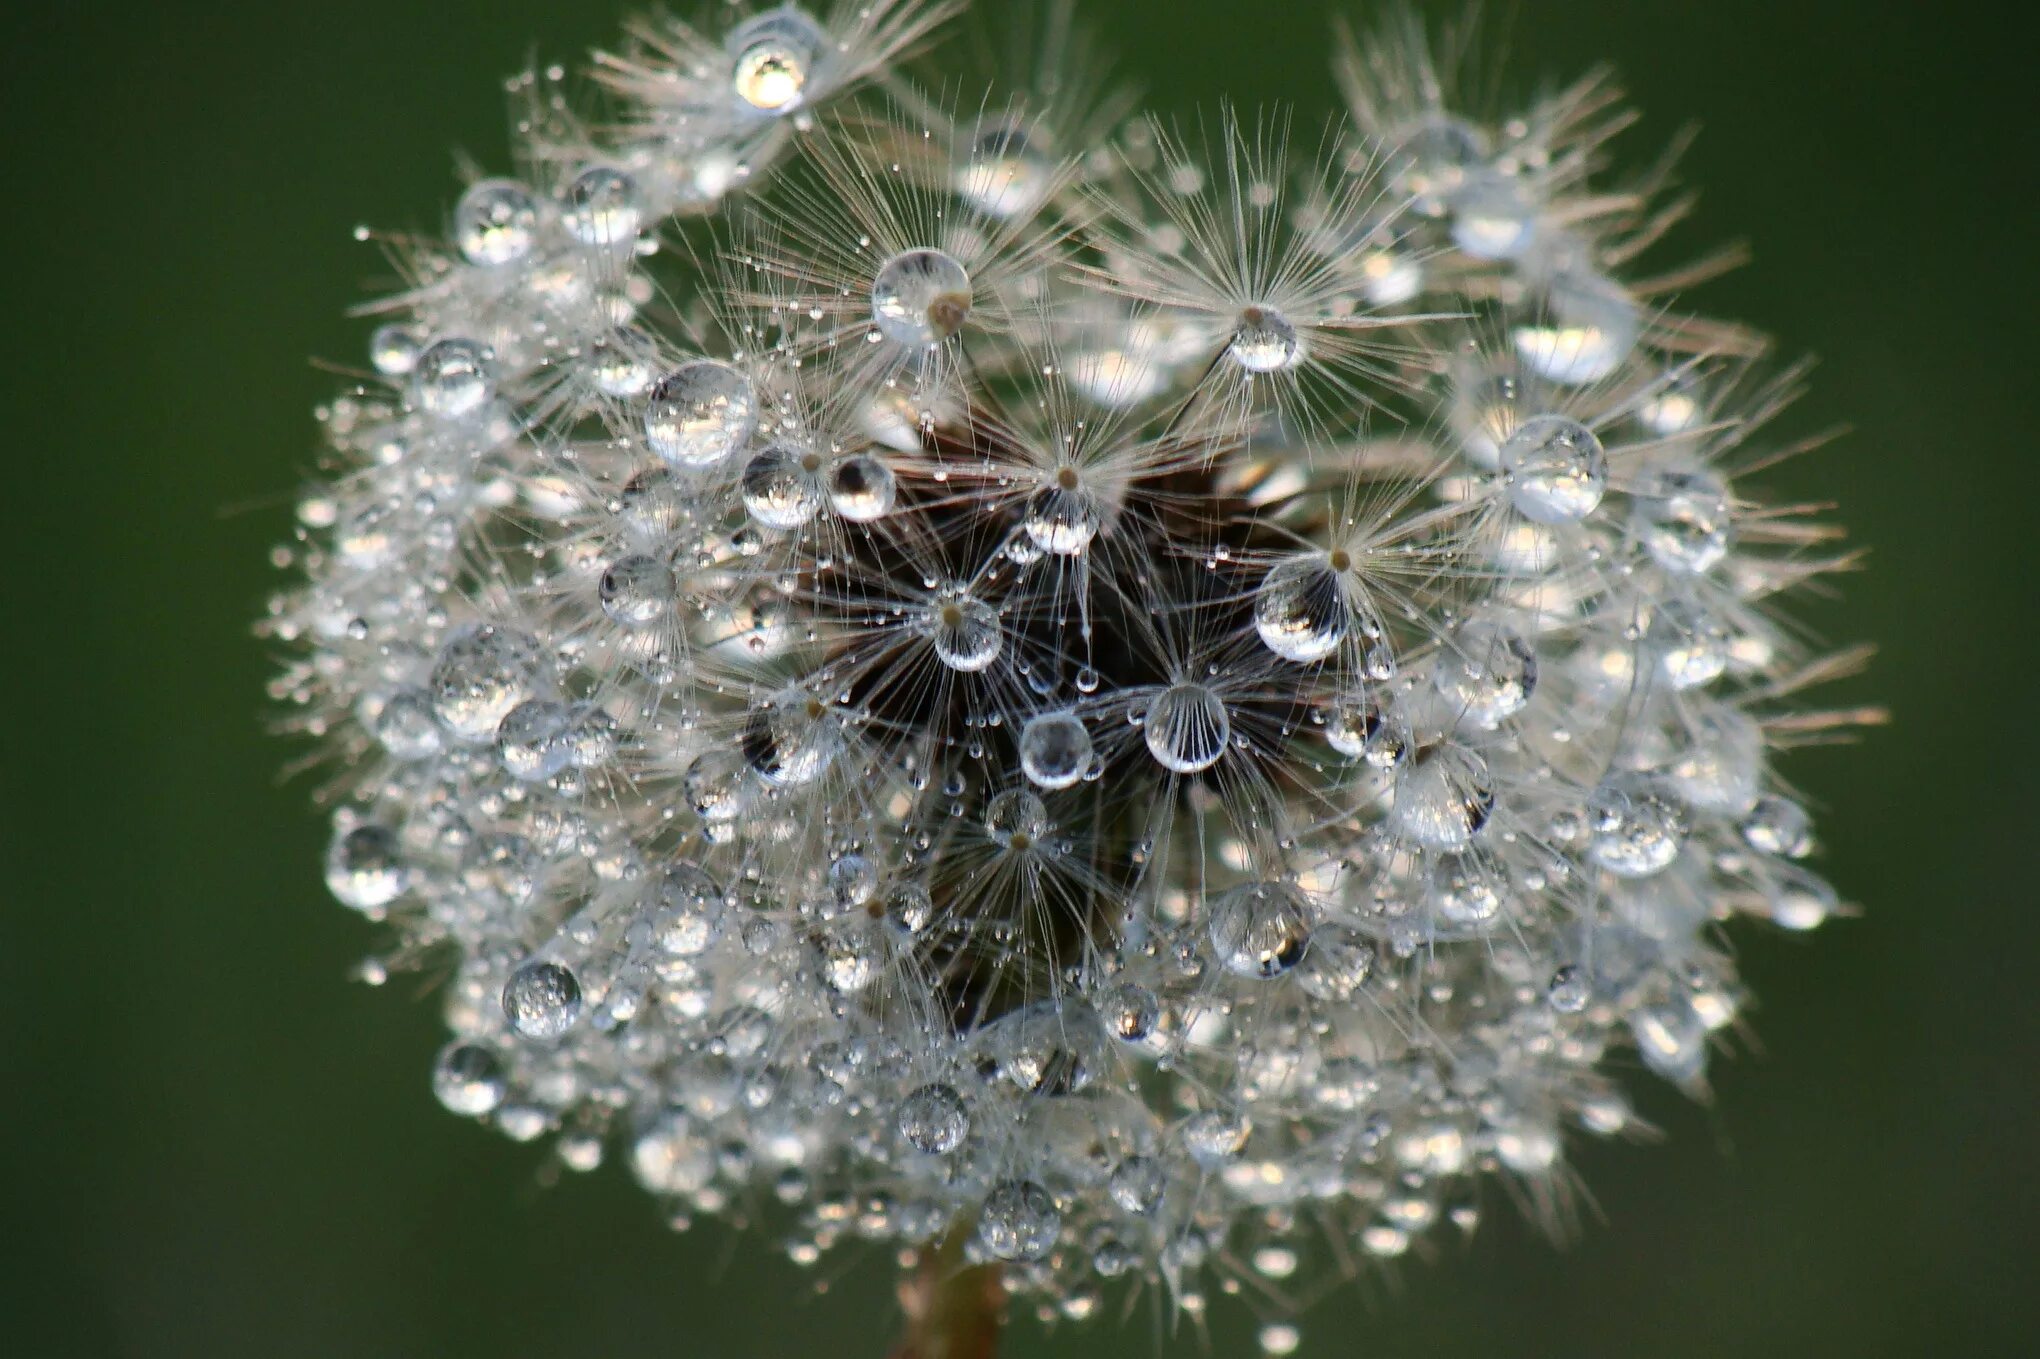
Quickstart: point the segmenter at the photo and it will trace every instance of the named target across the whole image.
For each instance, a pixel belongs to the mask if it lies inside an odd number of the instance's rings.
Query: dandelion
[[[1808,706],[1811,687],[1859,668],[1864,651],[1823,652],[1786,610],[1808,582],[1855,564],[1815,506],[1766,500],[1764,468],[1813,445],[1774,432],[1805,374],[1681,301],[1726,255],[1643,271],[1683,207],[1664,170],[1610,177],[1627,111],[1601,71],[1523,106],[1476,102],[1470,43],[1399,16],[1338,56],[1346,114],[1306,153],[1283,117],[1220,113],[1210,137],[1165,132],[1102,78],[1063,5],[997,59],[1020,88],[979,92],[937,31],[951,4],[848,0],[828,7],[722,5],[703,25],[660,19],[597,64],[593,113],[571,100],[563,71],[521,77],[515,172],[469,183],[439,239],[385,238],[400,283],[370,313],[369,369],[320,413],[328,449],[262,629],[286,656],[273,693],[324,758],[328,888],[387,938],[368,974],[420,966],[446,977],[447,1043],[431,1067],[440,1103],[587,1170],[610,1149],[673,1221],[765,1222],[803,1267],[856,1240],[898,1247],[913,1332],[995,1324],[1002,1299],[1069,1320],[1142,1287],[1195,1318],[1216,1289],[1255,1309],[1266,1353],[1298,1348],[1297,1309],[1326,1275],[1399,1259],[1441,1230],[1472,1231],[1492,1179],[1556,1234],[1576,1217],[1569,1146],[1633,1129],[1621,1074],[1639,1067],[1700,1095],[1746,1004],[1730,947],[1742,917],[1804,932],[1849,909],[1806,865],[1816,835],[1773,756],[1880,717]]]

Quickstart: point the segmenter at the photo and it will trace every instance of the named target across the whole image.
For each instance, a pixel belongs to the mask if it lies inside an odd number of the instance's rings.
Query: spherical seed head
[[[410,290],[379,308],[364,375],[322,414],[332,471],[307,494],[268,633],[293,652],[275,690],[340,771],[324,871],[333,896],[446,976],[449,1037],[430,1078],[444,1106],[591,1169],[609,1144],[673,1218],[767,1220],[803,1264],[852,1239],[923,1252],[943,1236],[1045,1313],[1079,1320],[1138,1286],[1199,1310],[1210,1293],[1307,1294],[1324,1271],[1411,1253],[1446,1221],[1469,1231],[1486,1174],[1556,1222],[1568,1213],[1567,1139],[1631,1126],[1623,1085],[1639,1066],[1696,1093],[1747,1004],[1723,925],[1810,930],[1848,909],[1810,869],[1811,819],[1771,770],[1774,751],[1843,720],[1801,706],[1809,678],[1850,664],[1812,652],[1782,606],[1826,566],[1827,529],[1764,497],[1770,419],[1796,382],[1751,362],[1755,340],[1630,282],[1628,259],[1670,214],[1601,180],[1612,116],[1577,91],[1509,110],[1457,108],[1433,54],[1400,28],[1342,71],[1355,133],[1318,153],[1229,113],[1203,145],[1124,117],[1051,34],[1051,87],[899,115],[853,91],[955,86],[899,70],[943,5],[875,0],[814,13],[784,4],[709,29],[661,20],[601,67],[612,104],[583,125],[557,105],[519,123],[521,178],[479,180],[458,201],[444,242],[395,242]],[[1298,1344],[1283,1317],[1261,1330],[1266,1353]]]

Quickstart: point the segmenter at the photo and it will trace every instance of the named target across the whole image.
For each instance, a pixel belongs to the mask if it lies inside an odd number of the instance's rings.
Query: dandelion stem
[[[968,1265],[963,1262],[962,1247],[968,1229],[960,1229],[922,1252],[918,1268],[899,1285],[898,1296],[907,1323],[905,1336],[891,1352],[888,1359],[995,1359],[1004,1322],[1005,1296],[999,1265]]]

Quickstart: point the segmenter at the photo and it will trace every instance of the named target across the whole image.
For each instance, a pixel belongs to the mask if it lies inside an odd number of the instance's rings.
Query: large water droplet
[[[1533,416],[1521,422],[1502,444],[1498,455],[1512,505],[1527,518],[1546,525],[1581,521],[1599,505],[1607,487],[1608,467],[1601,441],[1589,427],[1569,417],[1548,414]]]
[[[988,1195],[981,1213],[978,1228],[980,1240],[992,1255],[1003,1260],[1039,1260],[1051,1253],[1061,1228],[1061,1217],[1050,1194],[1040,1185],[1030,1180],[1004,1180]]]
[[[495,369],[488,348],[474,341],[452,337],[437,341],[422,352],[409,375],[412,402],[427,415],[445,421],[463,420],[485,409],[495,393]]]
[[[1270,569],[1257,589],[1254,614],[1256,629],[1263,643],[1278,656],[1301,663],[1317,662],[1337,651],[1355,621],[1344,576],[1325,555],[1315,554],[1283,560]],[[1379,635],[1379,626],[1362,620],[1361,631]]]
[[[1266,981],[1284,974],[1303,960],[1310,943],[1310,912],[1296,889],[1282,882],[1257,882],[1234,888],[1211,900],[1206,928],[1214,956],[1223,968],[1237,976]]]
[[[582,1010],[582,990],[573,972],[561,963],[535,959],[520,966],[507,981],[502,994],[503,1011],[514,1031],[526,1038],[546,1041],[563,1035],[574,1025]]]
[[[1473,622],[1460,627],[1444,641],[1433,672],[1433,684],[1460,720],[1489,731],[1527,706],[1539,676],[1536,656],[1529,643],[1512,629],[1494,622]]]
[[[916,1150],[926,1155],[947,1155],[962,1145],[970,1126],[968,1110],[962,1098],[952,1086],[938,1082],[920,1086],[903,1099],[898,1109],[897,1124],[901,1137]]]
[[[1473,751],[1454,745],[1444,745],[1425,752],[1398,773],[1390,821],[1396,830],[1422,847],[1437,850],[1464,849],[1487,826],[1495,806],[1494,784],[1486,761]]]
[[[956,334],[967,321],[973,306],[971,279],[963,264],[952,255],[937,249],[912,249],[893,255],[882,264],[874,279],[871,292],[873,320],[878,332],[897,345],[917,351],[932,349]]]
[[[355,910],[377,912],[403,894],[410,884],[410,874],[403,860],[401,843],[395,833],[384,827],[370,824],[353,827],[336,835],[328,850],[324,879],[333,896],[341,903]]]
[[[1197,773],[1215,764],[1225,751],[1231,736],[1231,719],[1223,702],[1209,686],[1193,682],[1178,682],[1155,695],[1148,708],[1143,725],[1143,735],[1148,748],[1157,762],[1177,774]]]
[[[1631,775],[1618,775],[1599,786],[1587,802],[1589,856],[1595,863],[1622,878],[1642,878],[1660,872],[1676,859],[1685,833],[1684,816],[1676,801],[1661,792],[1653,781]]]
[[[824,498],[819,476],[820,461],[811,451],[790,443],[774,442],[750,459],[744,469],[741,481],[743,503],[753,519],[769,527],[784,530],[800,528],[819,513]]]
[[[539,204],[530,191],[519,182],[490,178],[469,187],[456,205],[454,235],[457,246],[470,263],[491,268],[513,263],[528,256],[535,242],[539,224]]]
[[[1093,758],[1092,741],[1082,720],[1070,711],[1038,714],[1027,721],[1018,740],[1018,754],[1023,775],[1038,787],[1055,790],[1071,787],[1082,779]]]
[[[1001,654],[1003,640],[999,614],[991,604],[959,591],[951,591],[939,596],[927,606],[921,624],[924,634],[930,639],[937,658],[949,669],[964,673],[976,673],[990,668]]]
[[[544,658],[537,641],[526,633],[494,624],[469,625],[450,638],[437,657],[428,684],[435,712],[443,726],[459,740],[474,743],[492,742],[505,715],[549,685]]]
[[[653,387],[645,417],[645,433],[651,449],[667,462],[682,468],[704,469],[723,460],[750,438],[756,427],[757,403],[752,382],[740,369],[718,360],[701,358],[685,361]]]

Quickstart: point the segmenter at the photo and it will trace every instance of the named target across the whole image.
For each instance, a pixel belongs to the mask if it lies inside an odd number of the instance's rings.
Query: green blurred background
[[[340,316],[379,265],[352,225],[436,228],[453,196],[452,149],[503,164],[501,74],[611,38],[623,6],[610,0],[349,0],[333,4],[107,2],[15,8],[4,41],[7,413],[0,445],[9,523],[0,740],[0,1243],[0,1353],[24,1356],[775,1356],[881,1356],[892,1330],[882,1261],[832,1271],[826,1295],[757,1240],[670,1234],[620,1171],[542,1188],[542,1156],[440,1112],[427,1089],[438,1021],[401,980],[380,994],[343,980],[370,936],[320,888],[323,823],[276,770],[297,752],[264,735],[265,650],[247,635],[315,437],[308,411],[333,386],[308,357],[358,362],[365,328]],[[1776,475],[1781,492],[1838,500],[1872,561],[1816,619],[1832,639],[1878,638],[1883,659],[1840,697],[1890,702],[1899,724],[1857,746],[1798,755],[1787,767],[1822,803],[1827,870],[1867,914],[1807,940],[1744,936],[1764,1049],[1724,1068],[1711,1109],[1652,1098],[1667,1146],[1589,1146],[1578,1157],[1602,1219],[1560,1252],[1499,1210],[1470,1246],[1344,1291],[1305,1318],[1309,1356],[1958,1355],[2036,1354],[2036,845],[2040,845],[2036,624],[2036,103],[2028,50],[1981,0],[1729,0],[1643,4],[1534,2],[1506,26],[1521,81],[1614,59],[1646,106],[1639,157],[1692,117],[1706,125],[1687,170],[1707,192],[1688,244],[1748,234],[1759,263],[1713,288],[1714,309],[1762,324],[1825,362],[1793,429],[1852,423],[1849,439]],[[1165,109],[1232,97],[1329,107],[1325,6],[1314,0],[1099,0],[1084,5]],[[1049,1335],[1021,1325],[1010,1354],[1198,1353],[1195,1335],[1157,1343],[1147,1315]],[[1250,1351],[1243,1312],[1217,1306],[1209,1352]]]

